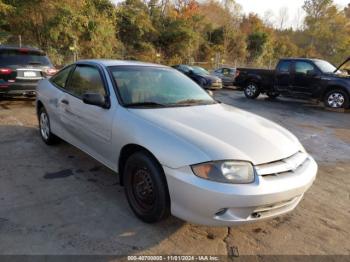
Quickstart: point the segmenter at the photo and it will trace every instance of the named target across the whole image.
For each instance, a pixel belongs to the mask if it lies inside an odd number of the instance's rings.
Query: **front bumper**
[[[270,177],[256,176],[255,183],[243,185],[224,184],[205,180],[195,176],[190,167],[185,167],[178,169],[172,169],[164,167],[168,185],[171,201],[171,211],[173,215],[187,221],[197,224],[213,226],[229,226],[252,222],[277,216],[288,212],[294,209],[302,199],[304,193],[309,189],[316,177],[317,169],[317,163],[309,156],[309,161],[301,168],[297,172],[281,177]]]
[[[208,89],[212,89],[219,90],[223,88],[223,86],[222,82],[213,82],[215,83],[211,83],[211,84],[208,88]]]

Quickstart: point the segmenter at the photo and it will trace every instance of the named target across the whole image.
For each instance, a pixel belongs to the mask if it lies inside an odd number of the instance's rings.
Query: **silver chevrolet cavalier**
[[[37,99],[36,103],[40,134],[46,144],[51,145],[62,139],[80,149],[119,174],[120,182],[124,187],[127,199],[135,215],[145,222],[152,223],[166,218],[171,214],[184,220],[202,225],[225,226],[257,221],[287,213],[296,207],[315,179],[317,171],[317,164],[305,150],[296,137],[285,129],[270,121],[255,115],[218,102],[193,81],[175,69],[160,65],[136,62],[109,60],[86,60],[67,66],[50,79],[41,80],[37,88]]]

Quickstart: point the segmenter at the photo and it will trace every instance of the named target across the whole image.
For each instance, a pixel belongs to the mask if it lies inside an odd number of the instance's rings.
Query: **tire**
[[[332,108],[349,108],[349,94],[345,91],[341,89],[337,88],[338,89],[334,89],[326,93],[324,100],[325,106]]]
[[[44,107],[41,107],[39,110],[38,114],[39,124],[39,132],[42,139],[47,145],[52,145],[56,144],[59,140],[58,137],[51,132],[50,123],[49,117]]]
[[[170,216],[170,199],[165,176],[161,167],[155,158],[146,151],[141,151],[130,156],[126,162],[123,174],[124,188],[127,199],[130,206],[136,216],[143,221],[147,223],[155,223],[165,219]]]
[[[269,98],[274,99],[278,97],[279,95],[280,97],[280,94],[276,92],[267,92],[266,94]]]
[[[244,93],[247,98],[251,99],[255,99],[259,96],[261,92],[259,87],[256,83],[252,82],[249,82],[244,89]]]

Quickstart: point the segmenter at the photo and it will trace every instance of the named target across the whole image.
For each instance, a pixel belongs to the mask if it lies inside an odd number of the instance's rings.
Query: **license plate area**
[[[37,77],[37,76],[36,72],[32,71],[24,71],[23,74],[24,77],[28,78]]]

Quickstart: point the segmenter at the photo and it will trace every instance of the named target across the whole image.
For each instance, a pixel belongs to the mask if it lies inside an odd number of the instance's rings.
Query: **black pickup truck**
[[[338,108],[349,108],[350,92],[350,77],[349,70],[340,70],[346,63],[350,61],[350,57],[337,68],[328,62],[323,60],[316,59],[296,58],[280,59],[275,70],[256,69],[244,68],[238,68],[236,74],[235,85],[244,90],[245,96],[252,99],[256,98],[263,92],[271,98],[275,98],[280,95],[305,99],[317,99],[324,102],[327,107]]]

